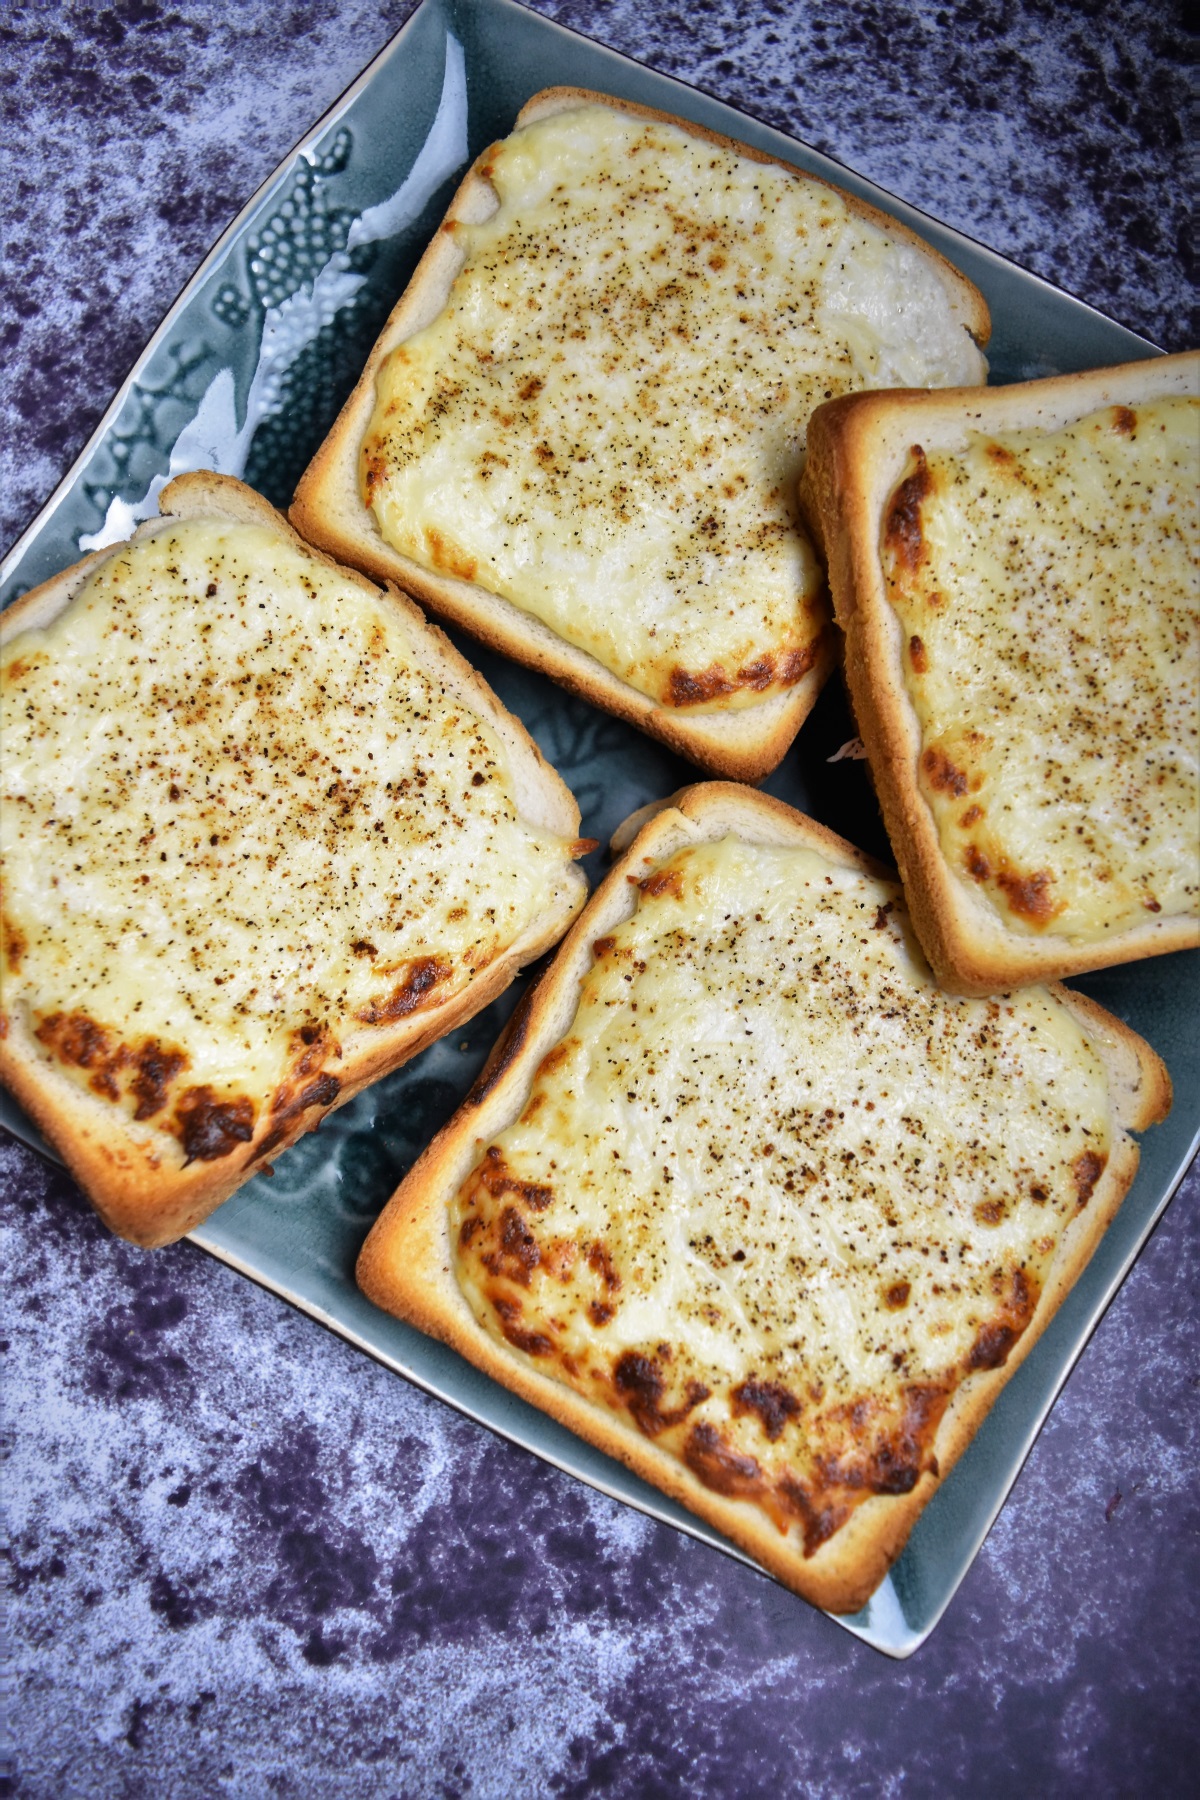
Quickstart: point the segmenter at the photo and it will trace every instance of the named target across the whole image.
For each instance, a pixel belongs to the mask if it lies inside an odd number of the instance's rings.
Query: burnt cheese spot
[[[702,672],[690,672],[680,667],[672,668],[668,677],[666,698],[671,706],[684,707],[709,703],[714,699],[734,692],[737,685],[721,665],[715,665]]]
[[[255,1110],[252,1100],[247,1095],[221,1098],[211,1086],[203,1085],[186,1089],[175,1104],[174,1129],[184,1150],[186,1162],[219,1160],[253,1137]]]
[[[312,1108],[319,1107],[324,1111],[337,1099],[341,1089],[341,1079],[328,1071],[300,1086],[288,1083],[281,1086],[273,1097],[271,1111],[272,1115],[271,1128],[255,1153],[262,1156],[274,1151],[291,1135],[303,1115]]]
[[[418,1008],[435,988],[450,978],[453,969],[445,956],[415,958],[408,966],[402,979],[385,1000],[372,1002],[357,1011],[356,1017],[366,1024],[390,1023],[408,1016]]]
[[[900,1396],[899,1407],[886,1407],[865,1397],[837,1410],[839,1451],[817,1458],[815,1472],[805,1480],[792,1471],[780,1477],[774,1492],[781,1507],[800,1521],[806,1558],[811,1556],[836,1533],[861,1503],[873,1495],[900,1496],[912,1492],[923,1474],[938,1475],[938,1464],[931,1448],[950,1396],[950,1388],[941,1382],[907,1383]]]
[[[477,561],[453,543],[446,534],[434,527],[426,526],[424,533],[432,565],[466,581],[474,581],[478,568]]]
[[[813,668],[828,638],[828,631],[823,629],[809,644],[782,652],[777,664],[779,686],[784,687],[794,685],[803,679]]]
[[[919,567],[925,555],[921,513],[922,506],[933,490],[933,482],[922,446],[914,445],[910,453],[917,466],[897,487],[888,506],[884,526],[884,542],[900,566],[907,571],[913,571]]]
[[[185,1052],[151,1037],[132,1044],[123,1043],[117,1034],[79,1010],[69,1014],[55,1013],[41,1020],[35,1028],[35,1037],[62,1062],[88,1072],[90,1090],[110,1101],[118,1103],[126,1092],[134,1102],[134,1118],[143,1122],[155,1116],[165,1107],[170,1090],[189,1063]]]
[[[911,1492],[923,1472],[937,1473],[936,1459],[931,1454],[931,1444],[950,1397],[944,1385],[931,1384],[912,1384],[905,1390],[903,1413],[898,1429],[877,1439],[863,1471],[863,1485],[876,1494],[902,1494]]]
[[[22,957],[27,947],[27,939],[24,933],[11,921],[0,914],[0,933],[3,937],[5,962],[9,970],[15,974],[19,971]]]
[[[156,1040],[148,1040],[138,1047],[133,1056],[134,1074],[129,1086],[136,1103],[134,1117],[141,1122],[152,1118],[165,1107],[169,1091],[188,1064],[188,1058],[182,1051],[165,1046]]]
[[[554,1191],[549,1185],[521,1179],[512,1172],[498,1147],[490,1146],[476,1175],[480,1187],[493,1199],[509,1194],[519,1197],[523,1204],[537,1213],[546,1210],[553,1201]]]
[[[112,1036],[105,1028],[85,1014],[77,1011],[70,1014],[55,1013],[41,1020],[35,1028],[35,1035],[42,1044],[51,1049],[61,1060],[86,1070],[97,1068],[107,1062],[111,1056]]]
[[[492,1304],[499,1319],[503,1335],[515,1348],[532,1357],[545,1357],[553,1354],[554,1346],[551,1339],[543,1332],[527,1329],[519,1323],[522,1315],[522,1306],[515,1299],[499,1295],[492,1295]]]
[[[588,1266],[599,1275],[607,1291],[614,1292],[622,1286],[621,1278],[617,1271],[611,1254],[607,1246],[600,1242],[594,1242],[588,1247],[587,1258]]]
[[[768,1438],[774,1442],[780,1437],[789,1420],[797,1416],[802,1410],[796,1396],[780,1383],[760,1380],[750,1377],[734,1388],[731,1395],[735,1417],[750,1412],[758,1417]]]
[[[482,1264],[493,1274],[500,1275],[526,1288],[530,1286],[532,1275],[541,1263],[541,1255],[536,1240],[518,1207],[510,1205],[503,1208],[500,1215],[498,1233],[494,1234],[492,1249],[481,1256]]]
[[[362,476],[366,499],[369,504],[375,493],[376,489],[385,482],[388,471],[388,462],[386,456],[377,449],[372,448],[364,451],[362,467]]]
[[[752,1498],[759,1495],[764,1485],[762,1470],[756,1458],[736,1452],[724,1442],[714,1426],[701,1422],[693,1426],[685,1442],[683,1453],[685,1463],[705,1486],[716,1492],[729,1497]]]
[[[662,1430],[667,1422],[660,1409],[665,1387],[663,1376],[657,1360],[629,1350],[621,1356],[614,1367],[613,1376],[616,1391],[622,1397],[640,1428],[646,1435],[653,1436]]]
[[[1019,1334],[1019,1330],[1014,1326],[1001,1322],[991,1322],[980,1328],[968,1360],[968,1369],[973,1370],[991,1370],[1002,1366],[1007,1360],[1009,1353]]]
[[[844,1503],[823,1502],[819,1491],[811,1491],[801,1480],[785,1474],[776,1485],[776,1492],[784,1507],[800,1521],[805,1557],[812,1557],[850,1517],[852,1507]]]
[[[997,880],[1012,910],[1036,925],[1044,925],[1050,922],[1061,909],[1053,896],[1054,876],[1046,870],[1024,875],[1002,869],[997,875]]]
[[[911,1492],[924,1470],[935,1471],[937,1465],[931,1453],[931,1444],[949,1399],[949,1388],[943,1383],[914,1383],[903,1390],[898,1418],[895,1409],[867,1396],[837,1410],[843,1446],[834,1456],[817,1460],[821,1479],[814,1491],[824,1500],[840,1498],[843,1505],[857,1494],[900,1494]],[[847,1490],[839,1498],[836,1489]]]
[[[663,1368],[670,1359],[669,1348],[661,1347],[651,1356],[631,1350],[622,1354],[613,1367],[613,1382],[615,1390],[644,1434],[653,1437],[679,1423],[698,1405],[709,1396],[710,1389],[698,1382],[690,1381],[683,1397],[674,1407],[663,1406],[667,1385]]]
[[[993,1281],[999,1303],[996,1315],[979,1328],[973,1345],[966,1358],[966,1371],[971,1372],[1000,1368],[1006,1362],[1012,1348],[1027,1326],[1037,1305],[1039,1286],[1021,1267],[1008,1272],[997,1271]]]
[[[669,705],[681,708],[708,704],[742,690],[762,693],[770,687],[786,688],[799,682],[815,664],[824,638],[820,636],[811,643],[791,648],[779,654],[765,653],[730,675],[722,664],[716,663],[703,670],[693,672],[677,665],[669,671],[663,697]]]
[[[657,871],[640,880],[637,884],[643,894],[652,899],[668,893],[677,899],[682,899],[684,894],[682,872],[677,868]]]
[[[931,745],[922,754],[922,768],[931,786],[942,792],[961,797],[968,792],[968,778],[964,771],[957,767],[948,755],[938,747]]]
[[[1075,1159],[1071,1165],[1078,1207],[1082,1209],[1088,1203],[1107,1164],[1107,1157],[1091,1150],[1086,1150]]]

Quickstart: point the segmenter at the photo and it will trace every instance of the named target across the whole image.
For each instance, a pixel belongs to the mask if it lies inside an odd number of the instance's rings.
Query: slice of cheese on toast
[[[756,779],[778,763],[832,666],[833,648],[821,572],[798,516],[795,497],[809,413],[830,396],[870,386],[982,382],[989,315],[979,293],[906,228],[830,185],[686,121],[570,88],[534,96],[510,136],[477,159],[374,350],[361,381],[298,488],[291,517],[311,540],[380,577],[391,577],[481,638],[644,728],[710,770]]]
[[[828,559],[831,594],[845,637],[849,688],[916,927],[943,981],[977,993],[1200,944],[1200,353],[980,392],[875,394],[835,402],[815,413],[801,497]]]
[[[1139,1155],[1128,1133],[1165,1116],[1171,1086],[1154,1051],[1087,999],[1057,987],[981,1000],[946,995],[916,944],[897,883],[825,828],[746,788],[712,784],[685,790],[644,826],[590,903],[496,1049],[474,1092],[406,1178],[369,1236],[359,1262],[359,1283],[375,1302],[451,1344],[476,1365],[691,1508],[807,1599],[837,1612],[859,1609],[899,1553],[919,1514],[1078,1275],[1130,1183]]]
[[[0,1077],[60,1151],[112,1229],[145,1245],[180,1236],[323,1115],[478,1010],[563,932],[587,892],[577,868],[579,809],[518,722],[413,604],[312,551],[268,504],[235,480],[194,473],[163,490],[160,518],[27,595],[3,615],[2,974]]]

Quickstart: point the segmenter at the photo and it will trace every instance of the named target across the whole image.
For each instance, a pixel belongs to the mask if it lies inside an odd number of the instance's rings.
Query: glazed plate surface
[[[547,85],[584,86],[677,113],[833,180],[908,224],[952,260],[984,292],[992,312],[991,379],[1003,383],[1153,355],[1145,340],[802,145],[710,98],[501,0],[428,0],[248,204],[172,307],[73,469],[0,569],[3,605],[95,547],[125,538],[140,519],[157,515],[157,492],[172,475],[202,466],[242,477],[281,507],[323,437],[470,160],[506,132],[523,102]],[[362,1239],[402,1175],[465,1093],[525,984],[523,979],[473,1023],[355,1100],[212,1215],[192,1240],[451,1405],[582,1480],[745,1561],[719,1534],[437,1344],[380,1312],[359,1295],[352,1273]],[[1189,1164],[1200,1136],[1200,954],[1188,953],[1112,970],[1077,982],[1146,1038],[1166,1060],[1176,1089],[1172,1116],[1144,1138],[1139,1175],[1091,1264],[920,1521],[901,1559],[863,1612],[839,1622],[886,1654],[907,1657],[933,1629],[977,1552],[1066,1376]],[[698,777],[689,764],[534,674],[458,638],[507,706],[519,715],[580,801],[584,832],[604,843],[629,811]],[[888,848],[861,762],[838,754],[855,731],[835,679],[766,789],[886,860]],[[28,1141],[41,1144],[33,1127],[0,1092],[0,1119]]]

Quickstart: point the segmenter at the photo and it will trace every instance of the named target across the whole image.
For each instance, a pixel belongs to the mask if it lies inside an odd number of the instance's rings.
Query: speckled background
[[[454,1415],[188,1245],[147,1256],[109,1239],[63,1174],[5,1138],[0,1157],[7,1279],[5,1496],[12,1544],[10,1758],[4,1791],[29,1796],[373,1796],[1164,1794],[1191,1792],[1200,1735],[1200,1326],[1196,1175],[1182,1190],[1082,1359],[983,1551],[935,1636],[907,1665],[892,1665],[756,1574],[583,1488]],[[1175,350],[1189,342],[1182,24],[1165,5],[775,3],[540,0],[537,9],[790,130]],[[50,492],[179,286],[252,190],[408,14],[406,4],[122,0],[106,8],[54,0],[1,14],[0,541],[9,542]]]

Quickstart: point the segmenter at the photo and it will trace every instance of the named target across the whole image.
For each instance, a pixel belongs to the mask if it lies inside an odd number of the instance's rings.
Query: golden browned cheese
[[[708,1488],[752,1502],[814,1552],[869,1495],[907,1493],[929,1468],[938,1421],[964,1378],[1002,1364],[1030,1320],[1065,1227],[1088,1201],[1110,1155],[1112,1124],[1104,1069],[1072,1015],[1043,988],[996,1000],[953,999],[938,989],[912,940],[897,889],[806,851],[725,841],[683,849],[641,883],[634,917],[596,941],[572,1024],[538,1070],[521,1117],[488,1144],[449,1209],[456,1278],[479,1324],[541,1371],[610,1410],[682,1462]]]
[[[1193,918],[1200,909],[1200,445],[1197,401],[1181,397],[1103,409],[1060,431],[975,435],[960,452],[913,450],[909,469],[887,504],[881,545],[888,596],[900,625],[905,682],[920,727],[919,779],[949,865],[965,888],[1010,929],[1091,944],[1153,918]]]
[[[260,526],[193,520],[164,523],[105,562],[52,624],[13,636],[2,661],[4,765],[0,841],[3,862],[4,1006],[61,1072],[123,1111],[131,1127],[174,1134],[182,1161],[216,1159],[252,1137],[265,1106],[271,1126],[257,1153],[266,1154],[310,1106],[328,1106],[340,1092],[343,1042],[460,992],[551,903],[571,863],[572,846],[520,818],[507,751],[492,726],[428,672],[406,614],[291,540]]]
[[[854,388],[979,382],[985,368],[928,256],[853,213],[830,187],[703,141],[675,126],[588,105],[529,124],[494,149],[485,172],[499,199],[490,219],[448,226],[466,261],[437,317],[393,351],[379,373],[376,409],[362,446],[361,489],[386,543],[425,567],[478,584],[532,614],[653,701],[696,711],[753,705],[803,679],[827,621],[820,568],[798,519],[796,493],[808,418],[816,404]]]

